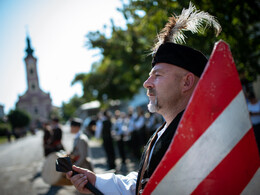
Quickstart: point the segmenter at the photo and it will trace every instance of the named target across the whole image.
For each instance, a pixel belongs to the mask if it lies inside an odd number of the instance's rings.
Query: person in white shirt
[[[74,166],[73,170],[81,174],[72,176],[72,172],[68,172],[67,176],[79,192],[84,193],[92,193],[84,186],[89,182],[106,195],[125,195],[142,194],[144,188],[147,182],[159,164],[168,148],[173,138],[179,122],[200,77],[207,63],[207,58],[200,52],[184,45],[176,44],[176,37],[181,34],[179,27],[179,18],[185,17],[191,15],[183,11],[186,16],[171,16],[170,21],[158,36],[159,40],[153,49],[153,55],[152,68],[148,78],[143,85],[147,90],[147,94],[150,101],[148,105],[149,112],[156,112],[163,116],[165,122],[156,132],[153,138],[149,140],[141,159],[140,168],[138,172],[130,172],[127,176],[112,174],[95,174],[94,172]],[[209,24],[214,24],[216,29],[220,32],[220,26],[214,18],[208,14],[203,14],[203,21]],[[197,11],[191,3],[187,11],[192,13]],[[195,17],[189,21],[192,26],[193,30],[196,25],[194,19],[199,20]],[[191,30],[188,24],[181,24],[187,30]],[[150,157],[147,166],[147,157]],[[168,37],[173,35],[173,37]]]
[[[260,154],[260,101],[256,99],[255,94],[252,92],[251,92],[248,97],[249,102],[248,103],[248,108],[250,115],[251,120],[252,122],[255,135],[258,147],[259,152]]]
[[[93,170],[93,166],[91,162],[91,153],[89,145],[89,141],[88,136],[81,132],[82,120],[79,118],[73,118],[71,121],[70,126],[70,130],[72,134],[75,134],[73,145],[73,149],[70,155],[74,165],[89,169],[89,170]]]
[[[95,136],[98,140],[101,136],[103,126],[102,121],[102,113],[100,113],[102,112],[98,113],[98,118],[96,122]]]
[[[121,162],[124,166],[126,162],[125,144],[124,137],[125,137],[127,133],[126,122],[126,115],[125,113],[118,110],[116,110],[114,115],[115,119],[113,126],[114,138],[117,144],[118,149],[120,157],[121,157]]]

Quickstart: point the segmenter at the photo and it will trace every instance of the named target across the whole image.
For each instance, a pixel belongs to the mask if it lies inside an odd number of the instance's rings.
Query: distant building
[[[41,90],[39,85],[39,81],[36,63],[37,65],[37,60],[38,59],[33,56],[33,51],[35,51],[31,48],[30,41],[29,37],[27,37],[27,41],[26,56],[24,59],[26,67],[27,83],[27,90],[24,95],[20,96],[18,101],[16,104],[16,108],[23,110],[30,114],[31,118],[31,127],[33,128],[37,127],[38,124],[49,119],[52,107],[52,101],[49,93],[46,93]]]

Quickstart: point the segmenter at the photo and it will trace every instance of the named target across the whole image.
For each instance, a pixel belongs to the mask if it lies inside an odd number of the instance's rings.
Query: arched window
[[[33,75],[34,71],[32,67],[30,70],[30,74]]]
[[[38,114],[38,108],[36,106],[34,109],[34,113],[37,114]]]

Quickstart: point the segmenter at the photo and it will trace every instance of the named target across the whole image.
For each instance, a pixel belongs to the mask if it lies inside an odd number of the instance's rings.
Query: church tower
[[[27,49],[25,50],[27,54],[27,55],[24,60],[25,60],[26,67],[27,83],[28,89],[27,89],[29,93],[35,93],[39,92],[40,88],[39,87],[39,83],[37,71],[37,65],[36,67],[37,60],[33,55],[33,51],[35,51],[31,48],[30,41],[29,37],[27,37]]]
[[[24,95],[20,96],[18,101],[15,106],[19,109],[23,110],[30,114],[31,118],[31,128],[35,128],[41,123],[48,120],[50,117],[52,106],[50,95],[49,93],[46,93],[42,91],[39,85],[39,81],[37,67],[37,58],[35,58],[33,54],[34,50],[31,48],[31,44],[30,39],[27,35],[26,41],[27,43],[27,47],[25,51],[26,53],[26,57],[24,58],[26,70],[27,90]]]

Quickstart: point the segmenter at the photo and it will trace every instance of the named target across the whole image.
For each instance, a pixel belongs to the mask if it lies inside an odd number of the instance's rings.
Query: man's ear
[[[188,91],[194,87],[195,83],[195,75],[192,73],[190,72],[186,74],[183,78],[183,85],[182,92],[184,93]]]

